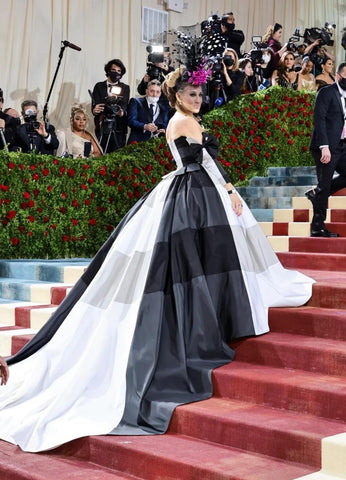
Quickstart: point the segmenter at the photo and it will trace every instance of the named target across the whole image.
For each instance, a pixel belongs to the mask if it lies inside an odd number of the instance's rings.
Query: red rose
[[[9,210],[6,216],[7,219],[9,220],[13,219],[16,215],[16,211],[14,210]]]
[[[53,189],[53,186],[48,186],[47,189],[50,193]]]
[[[98,169],[98,171],[101,176],[105,176],[106,174],[106,166],[104,165],[102,166]]]
[[[72,204],[73,207],[78,207],[79,205],[78,201],[75,199],[73,199]]]
[[[50,172],[49,173],[49,169],[45,168],[42,170],[42,172],[43,176],[47,176]]]
[[[96,219],[92,218],[89,220],[89,224],[92,225],[96,225]]]
[[[37,165],[32,164],[31,166],[30,164],[30,170],[34,171],[34,169],[35,171],[37,167],[35,166]]]
[[[90,205],[90,200],[88,199],[86,199],[84,203],[86,204],[84,205]]]
[[[36,220],[35,219],[34,217],[30,215],[30,216],[27,217],[27,219],[28,219],[30,223],[32,223]]]
[[[26,190],[23,194],[23,195],[25,199],[29,199],[30,197],[30,195]]]
[[[52,224],[51,227],[54,231],[56,229],[56,225],[54,224]]]
[[[31,231],[27,231],[27,234],[28,236],[32,236],[32,232]]]
[[[93,184],[94,183],[94,179],[93,178],[89,178],[88,181],[89,184]]]
[[[75,170],[71,168],[70,167],[67,171],[68,176],[72,178],[73,177],[75,176]]]
[[[44,216],[43,222],[46,223],[49,221],[49,217],[47,215],[45,218]]]
[[[11,162],[8,163],[8,168],[11,169],[15,168],[16,164],[15,166],[15,163]]]
[[[11,238],[11,242],[13,246],[18,245],[18,243],[21,241],[16,237],[12,237],[14,238]]]
[[[63,234],[62,239],[64,242],[69,242],[70,238],[69,240],[69,236],[65,235],[64,236]]]
[[[80,187],[82,188],[80,189],[86,190],[89,188],[84,184],[83,183]]]
[[[136,167],[133,168],[133,173],[135,174],[139,174],[140,172],[140,170]]]
[[[61,194],[62,199],[66,199],[66,194],[67,193],[63,192]]]

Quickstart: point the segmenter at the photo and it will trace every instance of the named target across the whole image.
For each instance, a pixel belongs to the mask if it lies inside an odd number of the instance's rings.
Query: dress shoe
[[[330,232],[328,229],[324,228],[323,229],[313,230],[312,228],[310,236],[313,237],[321,237],[334,238],[339,237],[339,234],[337,233]]]
[[[311,189],[305,192],[305,196],[313,203],[316,198],[316,194],[318,194],[321,190],[321,188],[317,186],[317,187]]]

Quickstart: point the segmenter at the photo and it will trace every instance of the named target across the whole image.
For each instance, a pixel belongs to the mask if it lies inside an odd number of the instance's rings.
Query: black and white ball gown
[[[167,175],[131,209],[95,257],[87,270],[48,322],[26,346],[10,360],[10,376],[7,386],[0,388],[0,438],[19,445],[24,450],[33,452],[47,450],[78,437],[101,434],[132,435],[163,433],[167,430],[173,410],[177,405],[208,398],[212,395],[211,371],[231,361],[235,353],[226,342],[237,337],[262,334],[268,331],[268,306],[296,306],[304,304],[310,298],[313,280],[298,272],[284,270],[246,204],[242,216],[236,216],[225,188],[224,173],[216,160],[217,148],[215,138],[204,132],[202,145],[191,138],[180,137],[170,144],[178,169]]]

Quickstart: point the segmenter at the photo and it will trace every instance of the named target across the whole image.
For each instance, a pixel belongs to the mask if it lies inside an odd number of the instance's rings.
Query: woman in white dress
[[[58,131],[57,134],[59,141],[59,146],[56,152],[57,156],[71,156],[74,158],[99,157],[103,154],[102,149],[96,137],[86,130],[87,122],[87,117],[86,110],[80,105],[75,105],[71,107],[70,124],[72,126],[64,131]]]
[[[228,344],[231,339],[268,332],[268,306],[300,306],[310,299],[313,280],[298,272],[284,269],[256,221],[218,162],[216,140],[204,130],[195,118],[201,107],[202,93],[201,85],[206,79],[205,72],[191,72],[182,67],[168,75],[164,85],[165,92],[176,111],[167,128],[167,140],[178,168],[164,177],[161,182],[136,203],[99,251],[84,274],[48,322],[20,352],[9,360],[10,376],[7,385],[0,389],[0,438],[19,445],[24,450],[34,452],[50,449],[81,436],[102,434],[129,435],[161,434],[166,432],[174,408],[178,405],[208,398],[212,395],[211,371],[232,361],[235,353]]]

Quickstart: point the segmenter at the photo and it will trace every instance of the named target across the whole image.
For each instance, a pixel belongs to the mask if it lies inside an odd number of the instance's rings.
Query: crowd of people
[[[106,80],[97,83],[93,88],[91,112],[94,118],[95,136],[87,129],[87,111],[82,105],[72,105],[70,119],[71,125],[65,130],[55,131],[54,125],[37,120],[38,111],[37,102],[29,99],[23,101],[20,114],[10,107],[2,111],[3,97],[1,92],[0,105],[0,147],[27,152],[34,151],[38,153],[54,153],[60,156],[83,157],[100,155],[114,151],[134,141],[140,142],[165,133],[168,121],[174,112],[161,88],[167,74],[173,70],[170,54],[167,47],[162,54],[148,56],[148,68],[137,88],[137,94],[142,96],[130,98],[130,87],[122,80],[127,68],[119,58],[112,59],[105,64]],[[262,41],[256,48],[247,53],[241,51],[245,38],[243,31],[235,28],[235,18],[233,12],[228,12],[220,18],[215,16],[200,24],[204,36],[212,35],[213,40],[217,34],[219,45],[216,57],[213,55],[211,73],[203,91],[202,114],[232,100],[239,95],[250,93],[273,85],[300,90],[316,91],[326,85],[332,84],[335,80],[333,74],[334,58],[323,44],[322,39],[317,39],[310,43],[293,47],[290,42],[281,43],[283,33],[282,26],[278,23],[269,26],[263,36]],[[79,117],[79,124],[72,119],[76,113]]]

